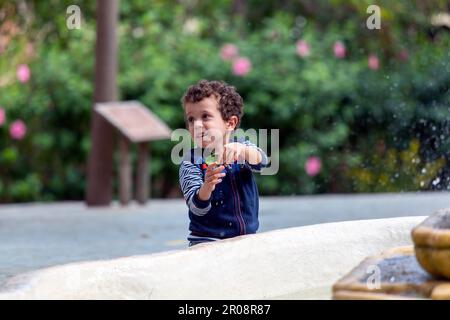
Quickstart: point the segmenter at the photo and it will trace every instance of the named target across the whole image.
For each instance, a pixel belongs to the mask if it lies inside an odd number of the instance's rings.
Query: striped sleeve
[[[246,163],[247,166],[254,172],[261,172],[261,171],[263,168],[268,166],[269,162],[268,158],[265,152],[260,148],[259,147],[248,140],[241,142],[247,146],[248,146],[256,148],[260,153],[262,157],[262,161],[258,164],[257,165],[253,165],[247,162]]]
[[[199,190],[203,183],[202,174],[200,168],[188,161],[182,161],[179,172],[179,181],[181,190],[184,196],[186,202],[191,212],[199,216],[203,216],[210,210],[211,206],[210,200],[204,201],[199,199],[198,194]]]

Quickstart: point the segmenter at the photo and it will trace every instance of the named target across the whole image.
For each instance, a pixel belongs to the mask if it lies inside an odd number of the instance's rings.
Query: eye
[[[205,114],[202,115],[203,120],[204,119],[206,119],[210,118],[210,115],[205,113]]]
[[[188,119],[187,119],[189,123],[192,123],[193,121],[193,117],[188,117]]]

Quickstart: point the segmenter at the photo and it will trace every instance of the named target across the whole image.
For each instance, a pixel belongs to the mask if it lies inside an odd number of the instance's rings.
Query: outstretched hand
[[[229,143],[224,145],[222,154],[220,155],[219,159],[219,163],[228,164],[232,164],[236,161],[239,163],[244,163],[247,157],[247,149],[245,145],[240,143],[232,142],[234,143]]]

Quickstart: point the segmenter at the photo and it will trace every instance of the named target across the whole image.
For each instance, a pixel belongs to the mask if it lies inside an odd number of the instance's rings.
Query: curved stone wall
[[[327,299],[331,297],[331,287],[333,283],[356,266],[366,256],[375,254],[392,247],[412,244],[410,233],[413,227],[423,221],[425,217],[408,217],[387,219],[354,221],[324,224],[285,229],[241,237],[213,243],[202,244],[188,249],[149,255],[127,257],[111,260],[82,262],[53,267],[14,277],[0,291],[0,299],[275,299]]]

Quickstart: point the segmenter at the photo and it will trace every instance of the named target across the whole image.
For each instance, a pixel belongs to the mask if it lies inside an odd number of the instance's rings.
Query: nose
[[[200,120],[195,120],[194,123],[194,129],[199,129],[200,131],[203,127],[203,122]]]

